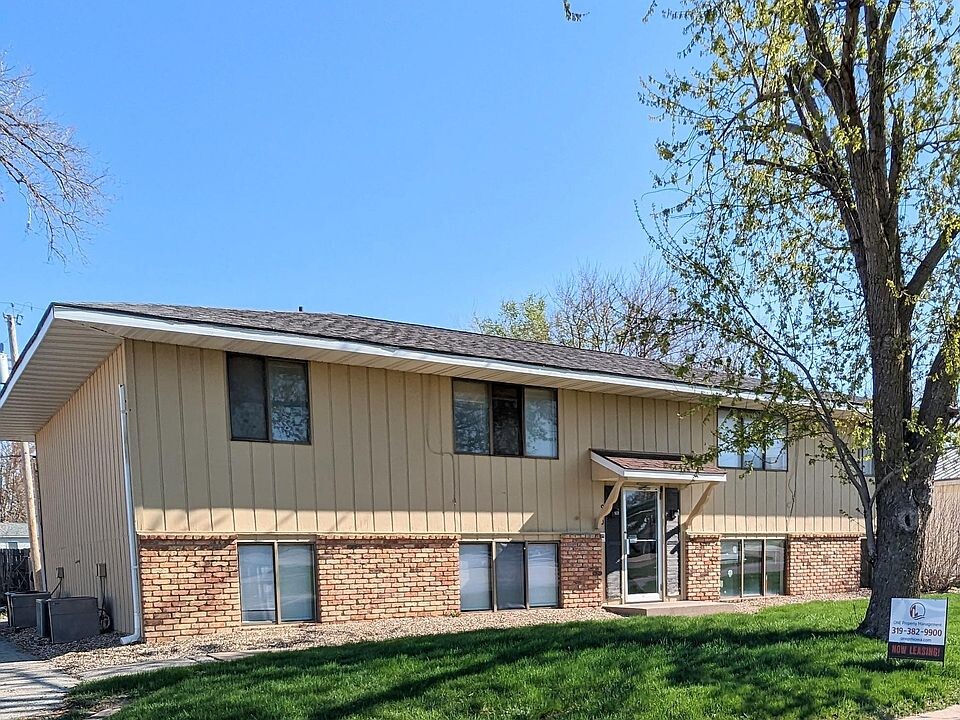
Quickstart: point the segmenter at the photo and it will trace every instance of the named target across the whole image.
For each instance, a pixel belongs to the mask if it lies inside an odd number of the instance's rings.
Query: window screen
[[[241,618],[243,622],[275,622],[277,617],[274,578],[273,546],[268,544],[243,544],[239,546],[239,559]]]
[[[748,596],[762,595],[763,590],[763,576],[764,544],[762,540],[743,540],[743,595]]]
[[[553,543],[530,543],[527,547],[528,597],[530,607],[555,607],[559,604],[557,544]]]
[[[738,423],[737,416],[730,411],[722,409],[718,411],[718,434],[720,437],[721,448],[718,456],[718,463],[720,467],[737,468],[741,466],[741,454],[735,449],[730,446],[729,439],[735,436]]]
[[[490,421],[488,388],[485,383],[454,380],[453,385],[455,451],[459,453],[476,454],[490,454]]]
[[[784,593],[785,543],[784,540],[766,540],[765,558],[766,594],[771,595],[779,595]]]
[[[264,376],[264,359],[257,357],[231,354],[228,358],[228,378],[231,427],[233,439],[267,440],[267,409]]]
[[[726,597],[735,597],[741,595],[741,585],[740,540],[726,540],[721,542],[721,596]]]
[[[277,545],[277,556],[279,583],[280,616],[283,621],[311,621],[315,619],[314,549],[309,545],[289,543]]]
[[[765,449],[763,467],[768,470],[787,470],[787,448],[785,440],[788,431],[785,426],[779,432],[778,437],[771,439],[768,445]]]
[[[465,611],[476,610],[492,610],[491,575],[491,549],[489,544],[461,544],[459,549],[461,610]]]
[[[526,607],[525,598],[524,543],[514,542],[512,543],[498,543],[495,561],[497,608],[502,610],[507,609],[517,609]]]
[[[276,442],[306,443],[309,439],[309,414],[307,376],[307,368],[303,363],[272,360],[268,362],[269,386],[269,399],[271,439]]]
[[[524,391],[524,419],[525,441],[525,455],[535,457],[545,457],[550,458],[558,456],[558,443],[557,430],[558,426],[556,393],[553,389],[526,387]]]

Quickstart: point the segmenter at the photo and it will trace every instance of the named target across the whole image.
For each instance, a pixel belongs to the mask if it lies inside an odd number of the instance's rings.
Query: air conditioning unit
[[[35,627],[37,618],[36,609],[36,599],[48,599],[51,593],[43,592],[6,592],[6,601],[8,624],[10,628],[20,628]]]
[[[51,642],[55,644],[71,642],[81,639],[98,635],[100,632],[98,602],[96,597],[79,596],[75,597],[53,598],[48,600],[46,604],[49,618]]]

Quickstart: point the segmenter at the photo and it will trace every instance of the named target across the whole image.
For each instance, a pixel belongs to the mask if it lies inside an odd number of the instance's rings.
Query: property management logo
[[[923,604],[919,602],[915,602],[909,606],[909,616],[912,620],[916,620],[924,618],[926,614],[926,610]]]

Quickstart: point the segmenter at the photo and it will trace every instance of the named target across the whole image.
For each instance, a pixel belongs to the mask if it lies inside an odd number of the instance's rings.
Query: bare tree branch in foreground
[[[31,90],[29,74],[15,70],[0,59],[0,164],[11,186],[19,192],[28,209],[27,229],[42,233],[46,241],[49,255],[64,259],[70,251],[81,252],[81,244],[91,226],[101,216],[106,200],[103,188],[105,176],[95,171],[88,151],[75,141],[73,130],[58,123],[46,114],[37,95]],[[5,188],[0,184],[0,199],[6,200]]]

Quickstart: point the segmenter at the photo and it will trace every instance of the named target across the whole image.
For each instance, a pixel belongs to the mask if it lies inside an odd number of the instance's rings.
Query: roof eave
[[[52,303],[0,393],[0,438],[30,440],[88,377],[125,339],[152,341],[237,352],[243,352],[440,375],[541,385],[567,389],[696,401],[713,397],[746,404],[763,401],[756,392],[726,393],[717,388],[674,380],[662,380],[591,371],[567,369],[489,358],[276,331],[170,319],[126,312],[102,310]],[[49,387],[43,375],[52,366],[58,373],[55,387]],[[77,362],[71,362],[70,353],[76,354]]]
[[[134,314],[99,311],[57,306],[57,318],[104,329],[124,337],[215,347],[222,349],[252,344],[293,352],[299,350],[301,354],[324,353],[342,356],[349,363],[374,365],[398,362],[420,363],[434,366],[433,373],[452,375],[467,371],[514,373],[563,382],[603,385],[609,388],[668,393],[672,396],[703,397],[719,396],[725,394],[718,388],[675,380],[662,380],[562,368],[427,350],[420,350],[375,343],[335,339],[299,334],[166,319]],[[726,396],[747,401],[761,399],[760,395],[750,391]]]

